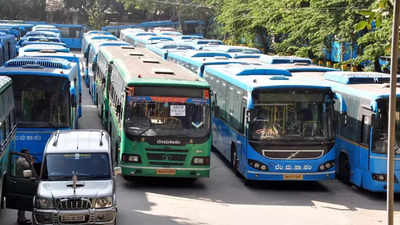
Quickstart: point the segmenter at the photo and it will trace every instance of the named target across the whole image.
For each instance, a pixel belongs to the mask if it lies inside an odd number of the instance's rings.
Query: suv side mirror
[[[32,170],[24,170],[23,173],[23,177],[26,178],[31,178],[33,175]]]
[[[115,167],[114,170],[114,175],[117,176],[122,174],[122,170],[121,167]]]

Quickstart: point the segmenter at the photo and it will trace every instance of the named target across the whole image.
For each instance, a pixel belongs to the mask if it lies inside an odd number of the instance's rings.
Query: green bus
[[[126,54],[127,52],[131,52],[135,48],[131,46],[104,46],[100,48],[98,55],[97,64],[98,68],[94,74],[94,80],[96,84],[96,93],[98,97],[98,101],[96,103],[98,109],[98,113],[101,120],[103,124],[101,125],[105,126],[109,123],[108,119],[109,111],[109,102],[108,93],[110,89],[110,78],[112,70],[112,65],[115,59],[119,58],[121,54]]]
[[[6,174],[8,170],[8,161],[10,152],[16,152],[16,131],[15,108],[11,77],[0,76],[0,199],[2,199],[3,193],[3,187],[5,182]],[[1,201],[1,207],[3,202]]]
[[[210,167],[211,134],[210,91],[208,83],[202,79],[173,63],[162,60],[148,50],[135,48],[120,54],[113,60],[110,79],[109,102],[108,130],[112,138],[112,145],[116,161],[122,169],[122,174],[125,179],[130,180],[136,176],[197,178],[202,177],[209,177]]]

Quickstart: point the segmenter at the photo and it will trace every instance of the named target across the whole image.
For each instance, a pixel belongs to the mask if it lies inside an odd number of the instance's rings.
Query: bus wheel
[[[127,181],[134,181],[135,179],[135,177],[134,176],[122,175],[123,179]]]
[[[233,170],[236,175],[240,174],[239,173],[239,160],[238,158],[236,149],[233,147],[232,146],[231,153],[231,165]]]
[[[338,177],[343,183],[348,184],[350,183],[350,166],[349,161],[347,156],[343,155],[341,155],[339,161],[340,161],[340,165]]]
[[[119,159],[120,148],[118,144],[119,143],[116,143],[115,154],[115,161],[116,165],[118,165]]]

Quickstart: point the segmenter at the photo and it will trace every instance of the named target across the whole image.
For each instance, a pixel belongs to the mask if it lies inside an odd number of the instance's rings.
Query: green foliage
[[[43,20],[46,18],[45,7],[45,0],[11,0],[13,1],[7,0],[0,0],[0,19],[6,19],[29,20]]]

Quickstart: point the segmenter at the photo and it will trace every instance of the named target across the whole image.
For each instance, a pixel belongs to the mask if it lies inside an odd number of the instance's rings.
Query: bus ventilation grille
[[[46,68],[65,69],[69,69],[70,65],[68,61],[62,60],[51,59],[43,58],[36,58],[22,57],[20,58],[11,60],[5,64],[5,67],[22,67],[28,65],[38,65]]]

